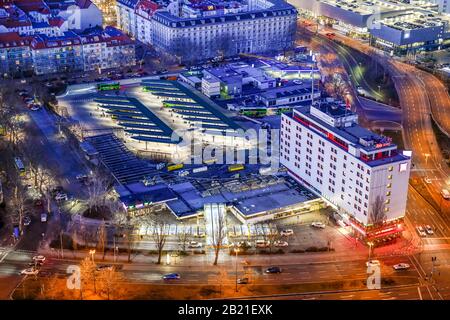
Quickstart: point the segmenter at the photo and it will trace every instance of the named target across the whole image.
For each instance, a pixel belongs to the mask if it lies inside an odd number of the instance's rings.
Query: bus
[[[245,116],[252,117],[263,117],[267,115],[267,109],[244,109],[246,110],[241,110],[240,113]]]
[[[231,172],[243,170],[245,168],[243,164],[232,164],[234,165],[229,165],[228,167],[228,171]]]
[[[21,159],[17,157],[14,160],[15,166],[18,171],[20,176],[24,176],[26,172],[25,167]]]
[[[97,91],[105,91],[120,90],[120,83],[118,82],[114,82],[116,83],[103,83],[97,84]]]
[[[167,171],[172,171],[181,169],[185,166],[184,165],[183,163],[178,163],[180,164],[169,164],[167,167]]]

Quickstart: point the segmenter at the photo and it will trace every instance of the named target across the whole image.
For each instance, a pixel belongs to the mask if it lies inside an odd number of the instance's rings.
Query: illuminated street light
[[[374,244],[373,242],[369,242],[367,243],[369,246],[369,254],[368,261],[370,262],[371,260],[372,248]]]
[[[89,251],[89,254],[91,255],[91,259],[93,263],[94,262],[94,258],[96,251],[97,250],[93,249]]]
[[[238,292],[238,282],[237,271],[237,267],[238,263],[237,262],[238,258],[239,248],[234,248],[234,251],[236,255],[235,268],[235,291]]]

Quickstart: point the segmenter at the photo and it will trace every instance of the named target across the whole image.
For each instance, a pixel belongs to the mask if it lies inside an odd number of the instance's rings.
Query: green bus
[[[118,82],[114,82],[116,83],[103,83],[97,84],[97,90],[100,91],[105,91],[120,90],[120,83]]]
[[[240,114],[250,117],[263,117],[267,115],[267,109],[244,109],[246,110],[241,110]]]

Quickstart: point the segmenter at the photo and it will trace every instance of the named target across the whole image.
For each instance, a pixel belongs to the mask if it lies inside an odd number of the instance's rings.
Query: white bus
[[[25,167],[21,159],[17,157],[14,160],[16,168],[18,171],[20,176],[24,176],[26,172]]]

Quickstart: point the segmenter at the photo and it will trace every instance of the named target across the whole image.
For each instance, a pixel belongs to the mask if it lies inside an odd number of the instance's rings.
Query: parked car
[[[291,229],[287,229],[283,230],[280,232],[281,236],[289,236],[294,234],[293,230]]]
[[[278,240],[274,242],[274,246],[277,247],[286,247],[290,244],[287,243],[289,242]]]
[[[30,225],[31,221],[31,218],[29,216],[25,216],[23,220],[23,225],[26,226]]]
[[[84,174],[78,174],[76,177],[77,180],[82,182],[83,181],[87,179],[88,179],[88,175]]]
[[[55,200],[58,201],[64,200],[67,201],[68,199],[68,198],[67,194],[63,193],[58,193],[57,195],[56,193]]]
[[[258,248],[266,248],[270,246],[270,243],[268,241],[264,240],[256,240],[255,245]]]
[[[267,273],[272,274],[281,273],[282,271],[281,267],[273,266],[268,268],[264,271]]]
[[[171,274],[167,274],[163,276],[163,279],[166,280],[177,280],[181,278],[179,274],[177,273],[169,273]]]
[[[394,270],[398,271],[405,270],[409,269],[410,267],[410,265],[406,263],[401,263],[397,264],[393,266]]]
[[[313,222],[311,225],[312,227],[324,229],[325,228],[325,224],[321,222]]]
[[[202,244],[198,242],[194,241],[192,241],[190,242],[188,247],[191,248],[201,248],[202,246]]]

